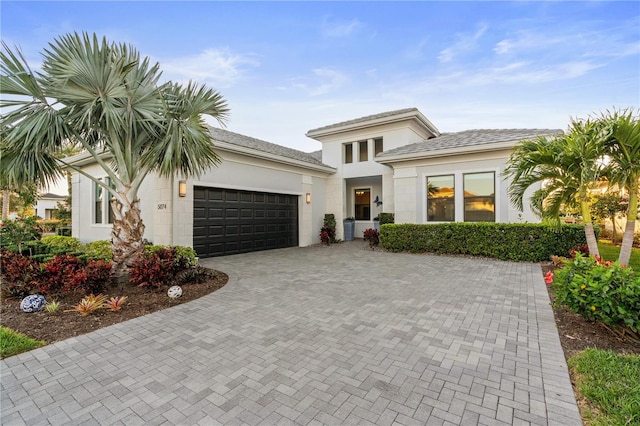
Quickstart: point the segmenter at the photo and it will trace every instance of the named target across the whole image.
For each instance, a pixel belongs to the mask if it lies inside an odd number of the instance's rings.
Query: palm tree
[[[562,207],[575,206],[580,208],[585,228],[585,236],[591,254],[598,255],[599,253],[591,216],[590,190],[600,177],[602,167],[602,140],[604,132],[598,122],[587,120],[572,120],[568,133],[549,138],[545,137],[521,142],[514,149],[507,164],[504,174],[512,178],[508,191],[511,203],[522,212],[526,190],[535,185],[542,185],[531,197],[536,203],[536,210],[540,212],[543,218],[549,219],[559,227],[560,223],[559,217]]]
[[[226,102],[219,93],[202,85],[190,82],[185,85],[169,82],[160,84],[159,64],[151,64],[148,58],[141,59],[139,53],[131,45],[111,43],[94,35],[72,33],[55,39],[43,53],[42,72],[32,72],[20,49],[11,50],[4,42],[0,58],[0,92],[3,96],[0,107],[11,110],[2,116],[2,128],[7,129],[5,139],[7,148],[3,153],[3,165],[15,181],[51,182],[66,167],[87,177],[111,194],[113,211],[112,244],[115,275],[121,279],[126,276],[128,265],[143,249],[144,225],[140,216],[138,191],[143,181],[151,172],[169,178],[179,172],[184,176],[197,176],[220,161],[213,148],[212,140],[202,116],[209,115],[223,125],[229,111]],[[59,152],[70,144],[79,146],[100,166],[109,179],[111,185],[88,174],[79,167],[57,157]]]
[[[625,189],[629,197],[627,211],[627,220],[623,236],[622,244],[618,260],[622,264],[629,264],[635,229],[635,224],[638,217],[638,198],[640,190],[640,118],[630,109],[621,111],[604,114],[600,119],[609,126],[610,136],[605,142],[605,152],[609,160],[608,166],[606,170],[610,183],[615,184]]]

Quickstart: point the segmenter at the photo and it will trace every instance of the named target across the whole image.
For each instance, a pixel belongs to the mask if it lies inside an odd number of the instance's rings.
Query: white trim
[[[472,145],[460,147],[436,150],[401,154],[390,156],[376,157],[376,161],[382,164],[407,161],[428,159],[438,157],[451,156],[457,154],[476,154],[482,152],[501,151],[499,150],[511,149],[518,143],[518,139],[513,141],[481,145]]]

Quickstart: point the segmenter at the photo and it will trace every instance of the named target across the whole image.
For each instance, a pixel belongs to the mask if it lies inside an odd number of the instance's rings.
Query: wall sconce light
[[[187,193],[187,185],[185,180],[180,180],[179,183],[179,197],[186,197]]]
[[[311,203],[311,195],[310,193],[306,193],[306,203],[309,204]]]

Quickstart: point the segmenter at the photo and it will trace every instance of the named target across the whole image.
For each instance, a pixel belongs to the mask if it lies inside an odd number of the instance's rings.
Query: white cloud
[[[179,79],[189,79],[208,82],[219,88],[227,88],[233,86],[242,78],[249,67],[255,67],[259,66],[259,62],[251,55],[244,55],[232,52],[226,49],[207,49],[196,55],[177,58],[161,61],[161,69],[171,77],[175,76]]]
[[[408,47],[404,52],[404,56],[408,59],[414,60],[423,58],[424,53],[424,49],[428,44],[430,38],[424,38],[417,44]]]
[[[441,62],[449,62],[456,56],[462,53],[473,50],[477,45],[478,41],[488,29],[488,25],[482,25],[474,34],[459,34],[456,36],[457,40],[455,43],[441,51],[438,58]]]
[[[349,81],[349,77],[344,73],[331,67],[314,68],[313,73],[314,77],[307,78],[308,82],[300,81],[295,81],[293,86],[304,90],[311,96],[315,96],[324,95],[337,89],[345,85]]]
[[[609,29],[587,31],[573,28],[551,29],[546,28],[521,30],[514,35],[497,42],[493,50],[498,56],[513,56],[524,55],[529,56],[534,52],[540,52],[544,55],[550,52],[567,57],[623,57],[640,54],[640,41],[636,40],[638,36],[626,37],[624,32],[618,33]]]
[[[324,36],[329,37],[333,37],[338,38],[347,37],[354,33],[358,30],[364,26],[358,19],[353,19],[349,21],[333,22],[329,22],[328,18],[325,18],[322,24],[322,32]]]

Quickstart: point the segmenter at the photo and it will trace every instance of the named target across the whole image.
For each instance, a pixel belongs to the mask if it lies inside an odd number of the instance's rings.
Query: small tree
[[[0,166],[13,182],[49,183],[59,176],[64,168],[69,168],[91,180],[112,196],[113,222],[111,237],[115,275],[123,282],[130,264],[143,250],[144,225],[140,213],[138,191],[145,178],[152,172],[164,177],[172,177],[178,173],[185,177],[199,175],[219,162],[203,115],[214,116],[222,125],[229,111],[225,100],[218,92],[198,84],[159,83],[161,73],[158,65],[143,57],[131,45],[111,43],[94,35],[72,33],[58,38],[43,53],[42,72],[33,72],[19,49],[12,51],[3,41],[0,57],[0,92],[3,96],[0,106],[13,108],[3,116],[1,125],[3,150]],[[110,184],[86,173],[80,166],[68,163],[59,154],[70,146],[81,147],[109,178]]]
[[[543,186],[534,193],[533,198],[543,218],[551,220],[555,224],[560,225],[559,215],[562,208],[568,206],[578,206],[585,226],[585,234],[590,253],[598,256],[599,253],[591,216],[591,203],[590,192],[602,174],[603,141],[606,134],[600,122],[588,120],[572,120],[568,133],[549,138],[544,137],[519,143],[513,150],[505,170],[505,175],[512,178],[508,191],[512,204],[522,211],[526,191],[533,185],[538,184]]]
[[[603,194],[596,195],[592,204],[592,211],[594,218],[602,220],[609,219],[612,223],[613,230],[612,241],[615,245],[617,241],[617,233],[616,220],[618,217],[622,217],[626,215],[628,201],[617,192],[607,192]]]
[[[627,110],[610,112],[601,116],[600,121],[606,124],[610,133],[605,142],[605,152],[610,161],[605,171],[610,182],[625,190],[628,195],[627,218],[619,258],[621,264],[629,264],[635,231],[635,223],[638,218],[640,190],[640,115],[632,109]]]

